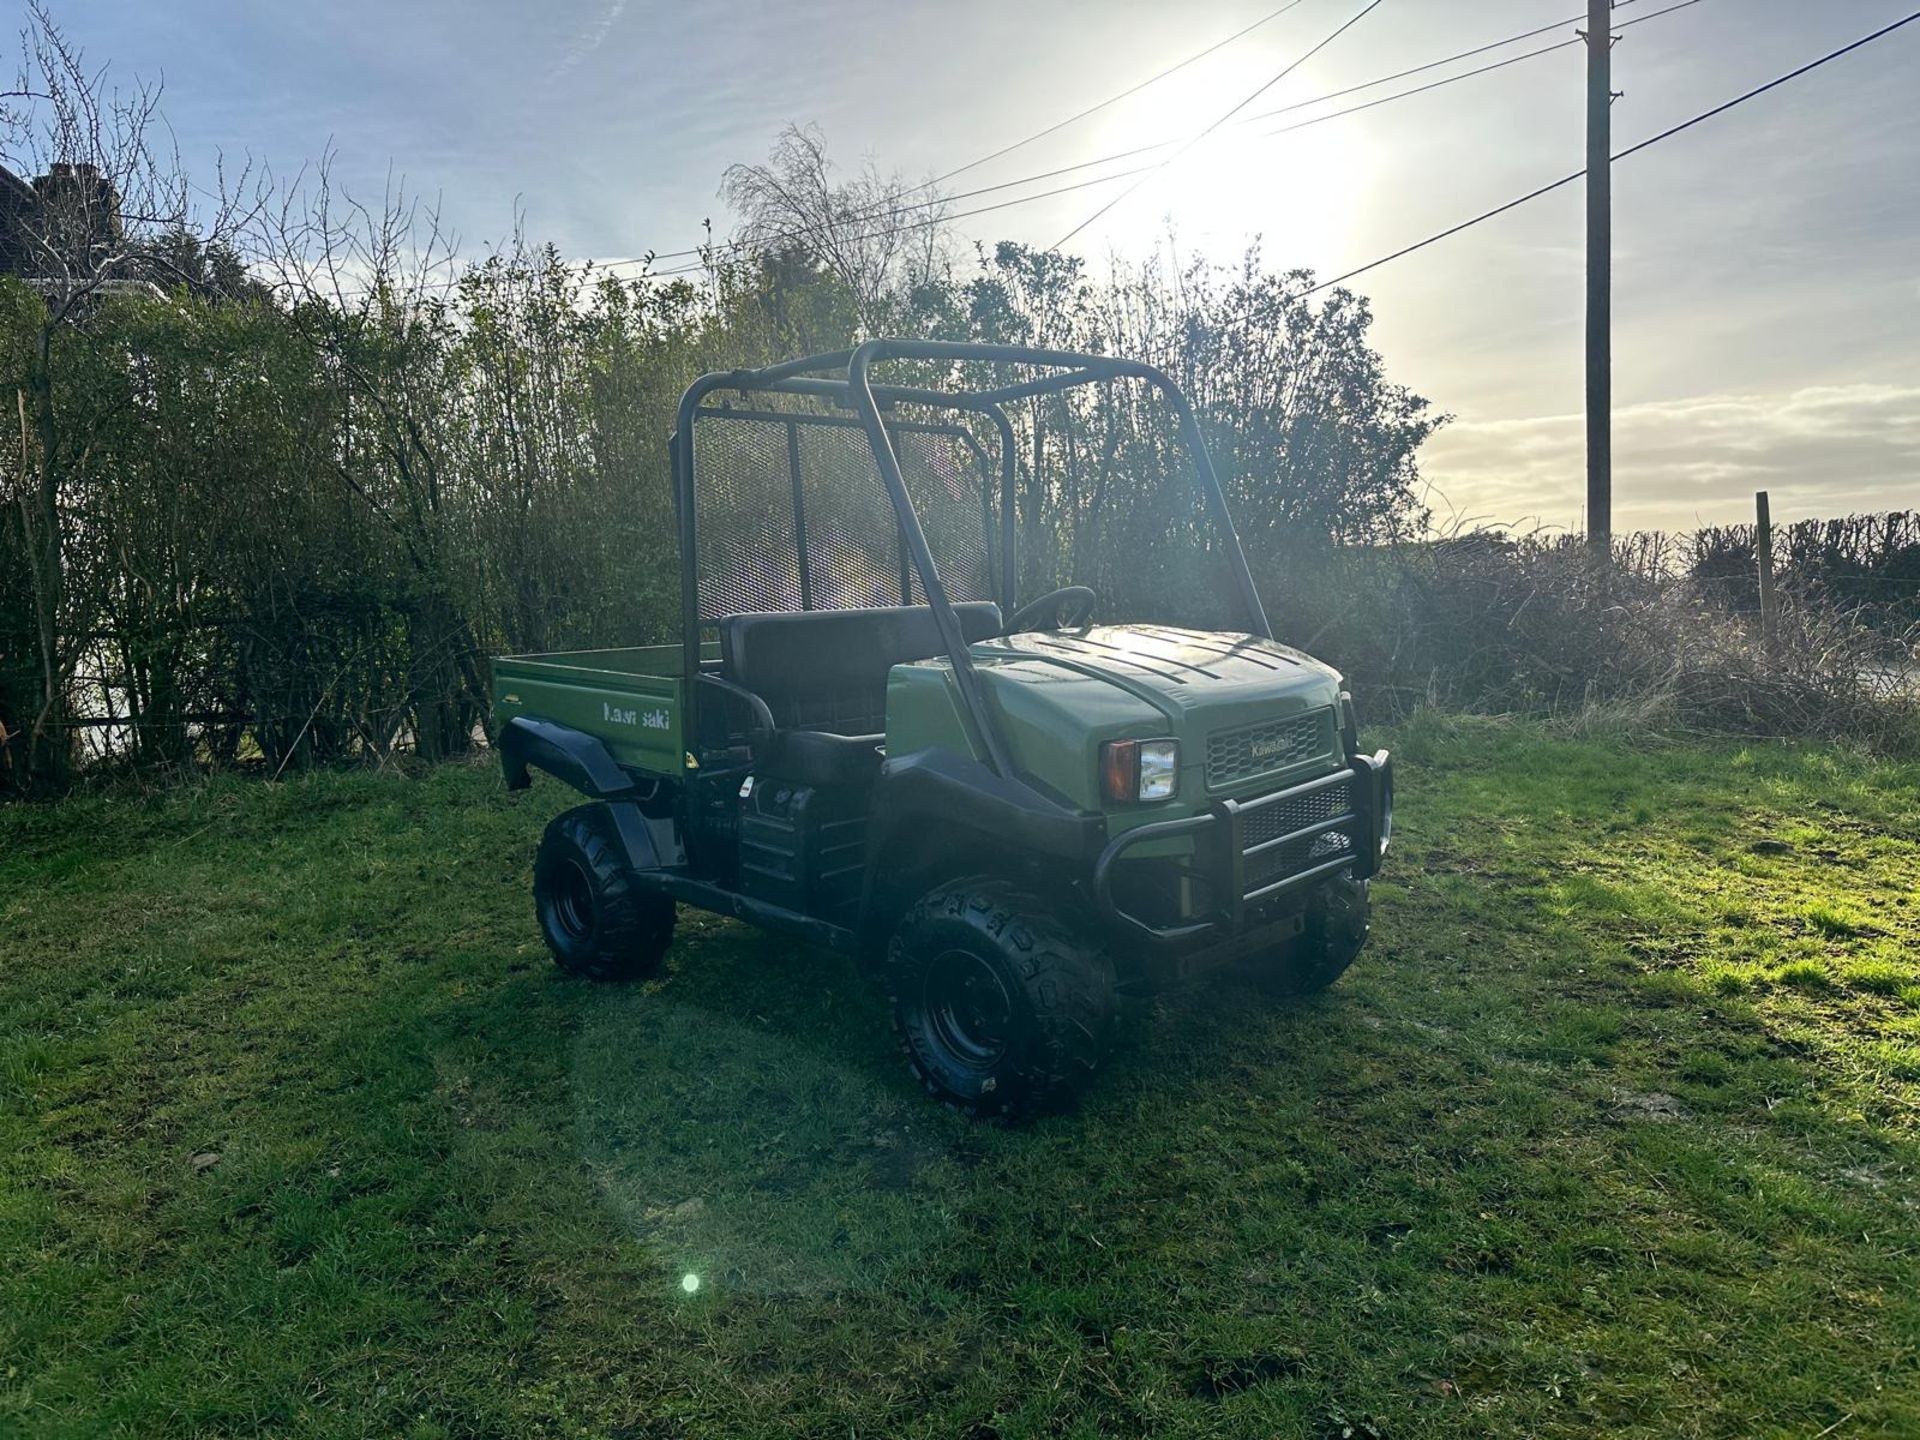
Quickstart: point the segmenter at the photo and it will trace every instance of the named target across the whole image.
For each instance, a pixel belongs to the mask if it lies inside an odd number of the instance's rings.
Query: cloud
[[[599,46],[627,8],[628,0],[612,0],[606,10],[587,29],[582,32],[548,73],[549,82],[561,79],[589,57]]]
[[[1920,506],[1920,386],[1847,384],[1765,393],[1715,395],[1621,407],[1614,414],[1614,528],[1687,528],[1749,517],[1754,490],[1768,490],[1774,517],[1784,520]],[[1528,519],[1578,527],[1584,503],[1584,419],[1577,414],[1499,421],[1461,419],[1438,435],[1422,453],[1422,472],[1435,486],[1434,508],[1512,524]]]

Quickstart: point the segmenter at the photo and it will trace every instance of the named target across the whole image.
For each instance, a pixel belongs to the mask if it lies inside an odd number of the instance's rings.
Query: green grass
[[[1323,999],[1277,1006],[1224,979],[1165,998],[1130,1019],[1108,1073],[1080,1111],[1020,1130],[973,1127],[927,1104],[893,1057],[881,1008],[844,961],[701,916],[689,917],[668,979],[643,990],[596,989],[559,976],[538,945],[526,889],[539,827],[571,798],[553,783],[510,798],[489,769],[335,775],[0,811],[0,1425],[4,1435],[817,1436],[1916,1436],[1920,1431],[1920,772],[1817,748],[1621,748],[1508,725],[1431,722],[1398,733],[1402,812],[1369,954]]]

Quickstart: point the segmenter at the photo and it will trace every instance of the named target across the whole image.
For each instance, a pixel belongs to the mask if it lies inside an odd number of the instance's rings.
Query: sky
[[[440,203],[443,217],[475,254],[524,226],[571,256],[617,258],[684,249],[731,225],[717,190],[727,164],[760,159],[785,123],[818,124],[846,168],[867,158],[918,180],[962,166],[1105,99],[1269,14],[1281,0],[889,0],[664,5],[654,0],[354,0],[265,4],[223,0],[55,0],[56,18],[110,76],[164,81],[164,112],[187,169],[210,184],[217,156],[255,156],[286,175],[331,147],[339,182],[376,197],[394,176]],[[1753,490],[1768,489],[1775,521],[1920,504],[1920,22],[1614,167],[1615,528],[1682,528],[1751,518]],[[1338,275],[1583,165],[1585,54],[1577,44],[1472,79],[1278,136],[1265,132],[1486,62],[1475,60],[1258,123],[1221,125],[1071,242],[1098,267],[1168,250],[1233,262],[1257,239],[1267,265]],[[1421,454],[1439,523],[1583,524],[1583,189],[1578,183],[1351,282],[1371,298],[1386,371],[1455,418]],[[1701,0],[1616,32],[1613,125],[1616,151],[1907,14],[1909,0]],[[1202,131],[1354,16],[1365,0],[1300,0],[1285,14],[1127,100],[948,182],[950,191],[997,183]],[[1240,112],[1272,111],[1540,26],[1566,22],[1489,60],[1571,39],[1581,0],[1385,0]],[[1052,244],[1131,182],[1119,182],[959,220],[964,239]],[[1674,0],[1635,0],[1616,9],[1616,25],[1665,8]]]

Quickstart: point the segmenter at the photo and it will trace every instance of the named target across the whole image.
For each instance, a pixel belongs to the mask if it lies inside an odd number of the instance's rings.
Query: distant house
[[[0,274],[23,275],[28,269],[30,253],[27,229],[37,208],[38,198],[32,185],[0,165]]]
[[[87,277],[91,291],[154,290],[150,281],[137,273],[97,278],[98,269],[123,242],[124,232],[120,198],[113,182],[89,162],[56,162],[30,182],[0,165],[0,273],[20,276],[35,289],[56,294],[77,277]],[[66,267],[53,262],[53,254],[66,258]]]

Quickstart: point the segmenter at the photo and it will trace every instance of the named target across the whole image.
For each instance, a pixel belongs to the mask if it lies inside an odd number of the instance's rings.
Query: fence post
[[[1774,644],[1777,628],[1777,602],[1775,597],[1770,512],[1768,493],[1760,490],[1755,497],[1756,509],[1755,550],[1757,563],[1762,646],[1769,648]]]

